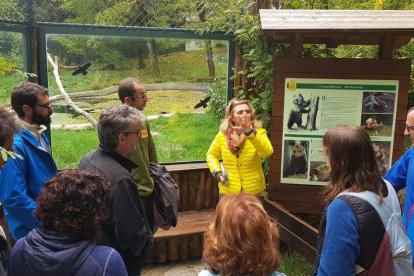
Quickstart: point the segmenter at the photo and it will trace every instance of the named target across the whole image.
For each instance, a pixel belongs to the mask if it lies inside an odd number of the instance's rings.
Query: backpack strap
[[[384,180],[387,186],[388,192],[388,196],[383,199],[384,200],[383,204],[379,204],[380,202],[379,196],[374,193],[370,191],[359,192],[355,193],[356,192],[350,192],[346,191],[341,193],[336,197],[343,195],[348,195],[357,197],[362,199],[366,201],[372,205],[380,216],[385,228],[387,226],[389,218],[391,217],[393,213],[397,213],[401,211],[398,198],[396,193],[394,189],[390,183],[386,180]]]

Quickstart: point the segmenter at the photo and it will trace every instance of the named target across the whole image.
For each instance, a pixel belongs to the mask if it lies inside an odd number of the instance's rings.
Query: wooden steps
[[[209,209],[207,210],[192,211],[186,212],[182,212],[178,214],[178,221],[177,226],[168,230],[158,229],[154,237],[156,239],[160,239],[165,238],[182,236],[203,233],[207,228],[209,224],[213,221],[215,214],[215,209]]]
[[[154,238],[153,245],[147,258],[147,263],[162,263],[168,261],[186,260],[190,258],[199,258],[202,256],[203,242],[203,236],[209,224],[213,221],[214,217],[215,207],[218,201],[218,188],[217,183],[209,171],[206,162],[201,163],[173,164],[165,165],[180,188],[180,199],[178,207],[178,221],[177,226],[166,231],[161,229],[156,232]]]

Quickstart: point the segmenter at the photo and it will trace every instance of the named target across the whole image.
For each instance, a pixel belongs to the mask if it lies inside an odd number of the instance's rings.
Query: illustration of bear
[[[288,168],[287,173],[288,171],[288,175],[292,175],[303,174],[307,172],[307,162],[306,151],[304,146],[300,144],[296,144],[291,146],[291,154]]]
[[[289,119],[287,125],[288,129],[292,129],[292,127],[296,122],[296,124],[298,128],[302,128],[302,114],[307,113],[309,113],[309,109],[306,108],[310,105],[310,99],[306,101],[304,100],[303,96],[299,93],[300,94],[295,94],[293,97],[293,105],[289,115]]]

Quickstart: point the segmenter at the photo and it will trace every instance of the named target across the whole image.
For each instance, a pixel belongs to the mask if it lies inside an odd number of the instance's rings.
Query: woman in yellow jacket
[[[249,101],[233,99],[228,105],[226,109],[225,117],[220,127],[220,131],[216,136],[207,153],[207,161],[210,171],[219,182],[219,188],[220,194],[226,194],[244,192],[255,195],[262,195],[265,188],[265,179],[262,167],[261,159],[269,157],[273,152],[273,148],[265,130],[262,126],[260,122],[256,120],[256,113]],[[219,161],[220,157],[223,161],[223,167]]]

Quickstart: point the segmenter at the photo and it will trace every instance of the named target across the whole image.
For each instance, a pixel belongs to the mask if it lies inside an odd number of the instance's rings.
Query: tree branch
[[[59,91],[70,107],[72,107],[74,111],[82,115],[96,128],[97,124],[96,120],[88,113],[76,105],[69,96],[65,90],[61,81],[58,70],[58,64],[57,59],[55,63],[48,52],[47,56],[48,62],[52,65],[53,69],[53,73],[55,78],[55,81],[59,90]]]

